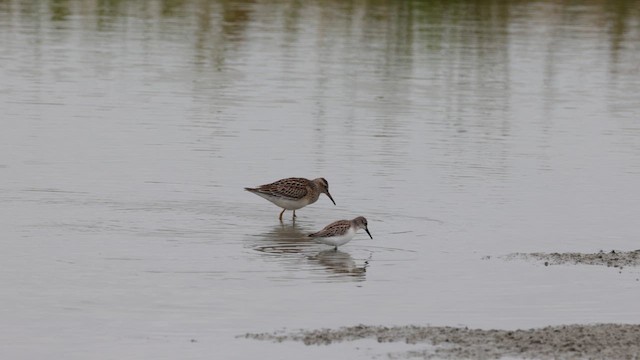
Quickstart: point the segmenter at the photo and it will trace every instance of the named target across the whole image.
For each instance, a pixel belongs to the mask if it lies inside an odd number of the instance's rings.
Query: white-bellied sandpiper
[[[359,229],[364,229],[371,239],[373,239],[368,229],[366,218],[360,216],[350,220],[341,220],[331,223],[321,230],[308,236],[313,238],[314,241],[333,246],[336,251],[339,245],[340,246],[345,244],[351,240],[356,234]]]

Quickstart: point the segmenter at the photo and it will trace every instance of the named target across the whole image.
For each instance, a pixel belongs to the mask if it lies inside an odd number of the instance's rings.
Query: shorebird
[[[283,209],[279,216],[279,220],[282,221],[282,216],[286,210],[293,210],[293,218],[296,219],[295,210],[299,209],[314,203],[318,200],[320,194],[325,193],[334,204],[336,204],[329,192],[329,188],[327,180],[323,178],[318,178],[310,180],[303,178],[285,178],[272,183],[259,186],[255,188],[244,188],[248,191],[262,197]]]
[[[336,251],[339,245],[340,246],[345,244],[351,240],[356,234],[359,229],[364,229],[371,239],[373,239],[368,229],[366,218],[360,216],[350,220],[339,220],[332,223],[316,233],[310,234],[308,236],[313,238],[314,241],[333,246]]]

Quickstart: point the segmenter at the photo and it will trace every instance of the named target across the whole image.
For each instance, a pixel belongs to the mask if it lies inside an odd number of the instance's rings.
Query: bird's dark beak
[[[326,191],[326,194],[334,204],[335,206],[336,204],[332,197],[328,191]]]
[[[368,228],[365,228],[366,233],[370,236],[371,239],[373,239],[372,236],[369,231]]]

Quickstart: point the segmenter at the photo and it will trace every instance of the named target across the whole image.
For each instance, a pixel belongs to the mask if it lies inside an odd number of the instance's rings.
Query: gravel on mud
[[[243,336],[250,339],[264,340],[277,342],[294,341],[302,342],[307,345],[328,345],[333,343],[363,339],[374,339],[380,342],[404,342],[410,344],[426,344],[433,345],[423,350],[413,350],[400,354],[388,354],[394,358],[453,359],[498,359],[504,357],[522,359],[636,359],[640,358],[640,325],[622,324],[593,324],[591,325],[571,325],[553,326],[524,330],[487,330],[456,327],[418,326],[373,326],[361,325],[334,329],[302,330],[290,332],[260,333],[248,333]]]
[[[612,250],[608,252],[600,251],[596,253],[514,253],[503,257],[508,260],[521,259],[525,260],[530,259],[544,262],[545,265],[574,264],[596,265],[620,268],[627,267],[640,266],[640,250],[628,251],[620,251]]]

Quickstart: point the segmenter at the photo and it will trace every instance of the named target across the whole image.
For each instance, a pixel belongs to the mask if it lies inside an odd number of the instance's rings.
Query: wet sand
[[[301,342],[307,345],[329,345],[333,343],[366,339],[373,339],[380,343],[389,342],[404,342],[408,344],[429,344],[428,348],[388,354],[389,358],[458,359],[497,359],[501,358],[536,359],[640,359],[640,325],[630,324],[601,324],[577,325],[552,326],[523,330],[490,330],[455,327],[420,326],[400,326],[394,327],[361,325],[334,329],[287,331],[268,333],[246,333],[245,338],[278,342],[289,341]],[[594,253],[515,253],[498,258],[508,260],[520,260],[539,261],[546,266],[566,264],[583,265],[596,265],[619,268],[640,266],[640,250],[630,251],[611,250]]]
[[[602,251],[595,253],[516,253],[508,255],[502,258],[509,260],[517,260],[515,259],[540,261],[547,265],[573,264],[580,265],[597,265],[620,268],[634,266],[640,266],[640,250],[630,251],[622,251],[612,250],[608,252]]]
[[[297,341],[309,345],[328,345],[333,343],[366,339],[374,339],[381,343],[386,342],[404,342],[410,344],[429,344],[431,347],[399,353],[388,354],[390,358],[459,359],[496,359],[505,357],[509,358],[544,359],[638,359],[640,355],[640,325],[616,324],[595,324],[591,325],[575,325],[553,326],[524,330],[485,330],[454,327],[408,326],[393,327],[360,325],[335,329],[305,330],[286,332],[244,334],[245,338],[278,342],[289,341]]]

